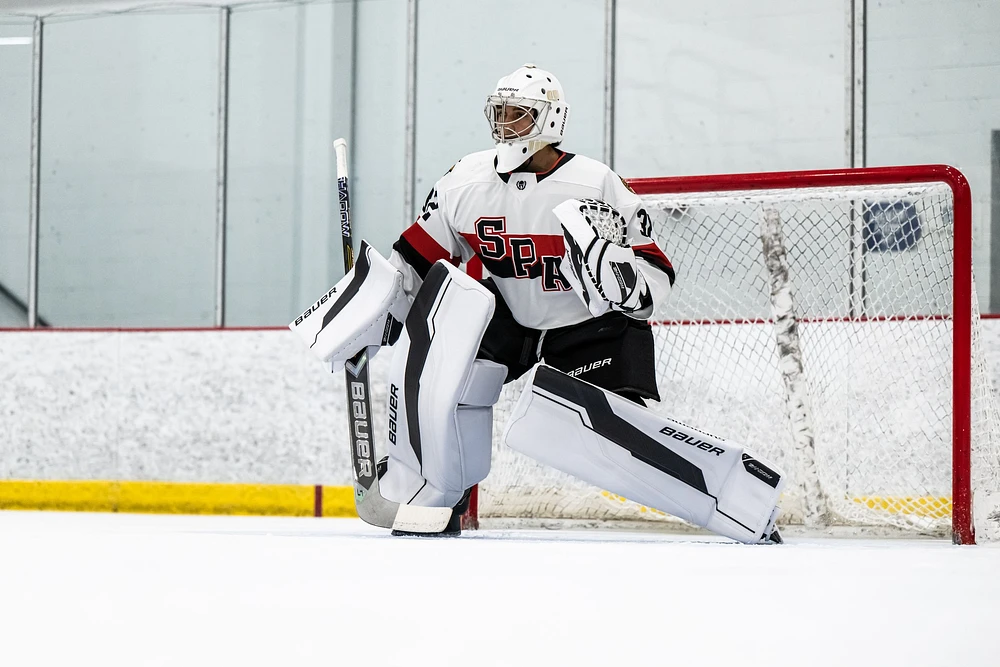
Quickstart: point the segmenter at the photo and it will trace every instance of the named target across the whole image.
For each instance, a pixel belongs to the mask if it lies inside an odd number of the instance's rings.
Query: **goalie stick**
[[[355,506],[360,518],[371,525],[420,533],[440,533],[447,526],[452,514],[451,508],[422,507],[398,504],[382,497],[379,486],[370,394],[368,349],[363,349],[345,364],[345,373],[351,456],[354,474]],[[346,139],[339,138],[334,141],[338,181],[338,192],[345,273],[353,269],[354,257],[350,208],[348,163]]]
[[[368,349],[363,349],[345,365],[345,373],[351,456],[354,473],[355,504],[359,517],[367,523],[384,528],[392,528],[399,505],[383,498],[379,490],[376,457],[373,434],[368,361]],[[353,269],[354,259],[350,210],[347,144],[343,137],[334,141],[338,182],[338,192],[345,273]]]

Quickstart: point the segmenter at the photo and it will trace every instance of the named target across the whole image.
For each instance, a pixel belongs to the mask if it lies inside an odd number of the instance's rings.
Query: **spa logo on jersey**
[[[507,233],[507,220],[503,216],[478,218],[474,224],[475,233],[463,232],[462,235],[482,261],[484,267],[496,278],[532,279],[541,278],[543,291],[568,291],[572,288],[563,275],[560,264],[565,248],[562,235],[550,234],[526,234]]]

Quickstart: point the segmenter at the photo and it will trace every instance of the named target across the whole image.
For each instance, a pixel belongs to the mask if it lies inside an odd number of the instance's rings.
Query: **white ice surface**
[[[394,538],[357,520],[0,512],[0,665],[28,665],[351,665],[355,666],[532,665],[753,665],[980,666],[1000,664],[1000,546],[956,547],[942,541],[865,541],[798,539],[781,546],[744,546],[699,538],[604,531],[481,531],[453,539]]]

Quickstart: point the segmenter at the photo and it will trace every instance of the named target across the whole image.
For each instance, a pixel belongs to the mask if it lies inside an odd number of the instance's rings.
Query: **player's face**
[[[533,129],[534,123],[534,118],[530,110],[523,107],[503,105],[497,109],[497,126],[501,133],[502,140],[506,141],[513,140],[526,135]]]

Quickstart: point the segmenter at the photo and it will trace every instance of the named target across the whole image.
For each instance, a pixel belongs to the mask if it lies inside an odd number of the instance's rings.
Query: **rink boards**
[[[276,486],[275,497],[299,497],[291,505],[308,508],[319,484],[326,498],[336,498],[351,481],[343,375],[328,373],[283,329],[273,330],[115,331],[0,331],[0,357],[5,379],[0,395],[0,408],[5,416],[6,455],[0,462],[0,480],[15,481],[167,482],[175,484],[198,484],[207,506],[226,506],[212,499],[208,486],[247,485],[243,497],[253,497],[253,488]],[[719,422],[734,430],[715,429],[731,439],[769,430],[771,417],[765,412],[747,413],[735,409],[719,412]],[[376,423],[384,422],[385,372],[391,350],[373,359],[373,407]],[[661,405],[679,420],[697,417],[698,392],[690,390]],[[1000,329],[985,321],[986,350],[1000,350]],[[731,333],[715,336],[760,337],[753,329],[768,329],[767,324],[729,327]],[[676,336],[689,336],[681,326],[674,332],[658,332],[659,344],[679,345]],[[920,415],[918,395],[916,407],[901,416],[901,427],[912,427]],[[933,455],[947,458],[949,433],[942,433],[943,442],[933,442]],[[141,493],[185,494],[176,488],[149,484]],[[947,497],[949,471],[932,495]],[[872,377],[873,397],[884,396],[885,387]],[[867,489],[864,493],[883,503],[884,489]],[[751,391],[752,383],[733,380],[734,391]],[[736,339],[725,344],[736,352],[747,348]],[[708,376],[725,370],[702,366],[702,374]],[[77,489],[71,496],[81,498],[94,491]],[[990,366],[991,383],[996,386],[997,368]],[[121,486],[108,485],[108,493],[121,493]],[[495,462],[493,477],[501,474],[502,463]],[[176,505],[190,508],[190,499]]]

